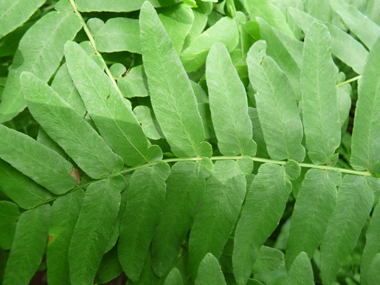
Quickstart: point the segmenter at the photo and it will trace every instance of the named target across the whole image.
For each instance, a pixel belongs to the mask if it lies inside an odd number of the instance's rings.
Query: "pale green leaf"
[[[239,220],[236,227],[234,243],[234,248],[232,257],[234,274],[238,283],[245,284],[249,277],[261,247],[277,227],[285,208],[292,186],[285,172],[285,167],[272,164],[263,164],[259,169],[258,173],[255,177],[247,195],[245,203]]]
[[[43,186],[53,193],[58,195],[63,194],[77,185],[76,181],[70,176],[73,166],[54,151],[39,143],[30,137],[16,131],[8,128],[0,124],[0,157],[18,170],[32,179],[39,184]],[[23,183],[26,183],[25,178]]]
[[[165,281],[164,285],[184,285],[182,277],[178,269],[177,268],[173,268],[169,273],[165,280]]]
[[[139,24],[137,19],[124,18],[118,17],[109,19],[106,23],[99,25],[97,30],[93,32],[94,39],[97,47],[99,51],[108,53],[122,51],[128,51],[132,53],[141,53],[140,37],[140,33]],[[88,23],[91,27],[91,22],[97,21],[98,24],[103,22],[97,18],[93,18],[88,21]]]
[[[196,99],[188,77],[168,36],[153,7],[147,1],[143,6],[140,17],[141,39],[143,54],[144,67],[148,78],[148,82],[153,109],[162,131],[171,147],[173,153],[178,157],[211,156],[211,145],[204,141],[204,131],[201,119],[197,107]]]
[[[372,208],[374,198],[372,189],[369,185],[368,178],[346,174],[344,177],[341,185],[338,191],[337,204],[331,217],[327,227],[326,232],[321,245],[321,277],[324,284],[331,284],[334,280],[341,266],[354,248],[358,239],[365,222],[369,215]]]
[[[287,22],[285,16],[278,7],[277,7],[268,0],[244,0],[245,6],[251,18],[259,17],[263,19],[271,25],[271,26],[276,28],[293,37],[294,35]]]
[[[40,143],[44,145],[53,150],[59,154],[64,158],[67,159],[68,157],[68,156],[60,146],[52,139],[49,136],[43,129],[40,125],[38,132],[37,139],[37,141]]]
[[[203,259],[199,266],[197,279],[196,277],[195,281],[195,285],[227,285],[227,284],[224,277],[219,263],[216,257],[211,253],[207,253]]]
[[[78,17],[70,11],[64,12],[50,12],[43,17],[26,32],[20,42],[10,70],[6,85],[2,95],[2,101],[0,105],[0,122],[4,122],[10,120],[26,107],[23,94],[21,89],[20,76],[23,71],[29,71],[44,81],[48,81],[59,65],[63,55],[63,44],[68,40],[73,39],[82,26]]]
[[[49,270],[48,279],[49,284],[55,284],[60,285],[70,284],[68,255],[70,242],[78,219],[83,200],[84,193],[81,189],[59,197],[53,204],[50,215],[49,236],[49,240],[47,248],[46,263]]]
[[[213,125],[215,130],[219,148],[221,153],[227,156],[247,155],[251,156],[255,156],[257,147],[256,143],[252,139],[252,127],[248,112],[248,107],[247,98],[244,86],[239,77],[226,48],[222,43],[216,43],[211,49],[207,59],[206,75],[209,94],[210,106]]]
[[[19,285],[28,284],[30,280],[37,270],[42,260],[48,237],[50,205],[44,205],[37,208],[25,212],[21,214],[16,226],[16,231],[7,263],[4,271],[3,282],[4,285],[11,285],[15,284]]]
[[[200,263],[207,253],[211,253],[219,258],[237,220],[246,192],[246,181],[245,176],[250,168],[252,172],[252,160],[250,165],[246,165],[247,161],[217,161],[215,165],[214,173],[207,181],[206,191],[202,199],[198,210],[195,216],[194,221],[189,240],[189,268],[195,277]],[[242,168],[248,168],[242,172]]]
[[[4,161],[0,159],[0,190],[16,203],[22,208],[27,209],[33,208],[52,197],[52,194],[23,174]],[[73,187],[75,186],[75,182],[68,179]],[[29,167],[35,167],[35,165],[29,165]]]
[[[166,198],[161,218],[153,236],[152,247],[152,266],[155,273],[159,276],[166,274],[175,259],[179,254],[181,250],[181,246],[192,224],[195,213],[198,208],[200,199],[201,199],[206,188],[206,183],[201,171],[201,165],[197,162],[184,162],[175,163],[171,169],[171,173],[167,181]]]
[[[73,42],[68,42],[65,46],[65,54],[69,71],[78,90],[85,104],[89,114],[103,138],[117,154],[121,156],[127,165],[136,166],[150,161],[161,151],[158,146],[149,147],[147,139],[132,111],[127,104],[128,100],[123,98],[112,84],[110,79],[85,52],[79,45]]]
[[[349,66],[351,66],[357,73],[361,74],[363,71],[363,69],[368,52],[363,46],[351,36],[337,27],[331,24],[326,24],[329,30],[331,35],[331,52],[337,57]],[[303,31],[306,34],[309,28],[314,21],[320,22],[320,21],[306,13],[297,9],[291,8],[290,7],[289,12],[296,23]]]
[[[331,12],[330,4],[330,0],[320,0],[316,1],[312,0],[303,1],[305,2],[305,12],[306,12],[313,17],[316,18],[325,23],[330,22],[330,14],[331,16],[330,10]]]
[[[225,44],[229,52],[233,51],[237,45],[239,40],[239,35],[237,27],[235,20],[227,17],[223,17],[225,18],[220,19],[217,23],[205,31],[203,33],[193,40],[189,47],[182,52],[180,57],[186,71],[189,72],[195,71],[202,66],[206,62],[206,58],[211,47],[214,43],[219,42]]]
[[[262,246],[258,252],[256,261],[255,261],[252,272],[255,274],[259,273],[270,272],[280,268],[284,266],[284,254],[281,250],[265,246]]]
[[[115,63],[109,68],[110,72],[115,79],[121,78],[126,72],[127,70],[125,66],[123,64],[119,63]]]
[[[376,41],[380,35],[380,28],[377,24],[373,22],[365,15],[358,10],[353,6],[348,4],[345,0],[331,0],[331,6],[334,10],[337,13],[341,16],[344,22],[353,33],[371,50]]]
[[[328,30],[324,25],[317,23],[313,23],[309,29],[305,39],[302,68],[301,72],[302,106],[302,115],[308,153],[310,158],[314,164],[330,164],[334,152],[339,147],[341,134],[340,129],[340,120],[337,96],[336,81],[336,67],[332,59],[330,51],[330,43],[331,39]]]
[[[298,161],[302,161],[305,155],[305,151],[301,143],[303,135],[299,110],[288,79],[285,74],[274,61],[273,59],[265,54],[266,44],[264,41],[257,41],[251,48],[248,54],[247,60],[250,80],[253,86],[258,91],[255,95],[258,115],[260,123],[269,154],[273,159],[292,159]]]
[[[350,84],[346,84],[342,86],[337,86],[337,91],[338,103],[339,111],[340,123],[341,127],[343,127],[348,119],[351,108],[352,102],[351,98],[352,88]]]
[[[194,20],[194,15],[191,8],[187,5],[183,4],[178,4],[166,8],[162,8],[158,10],[158,15],[172,43],[175,50],[180,54],[186,38],[191,28]]]
[[[148,85],[147,78],[144,69],[142,65],[136,66],[132,68],[127,72],[125,76],[124,76],[116,81],[120,89],[124,96],[128,98],[139,97],[144,97],[149,96]]]
[[[374,284],[370,282],[372,273],[371,270],[371,265],[375,258],[380,252],[380,203],[378,202],[372,215],[366,234],[366,244],[362,256],[360,269],[361,271],[361,281],[363,285],[369,285]]]
[[[127,202],[125,211],[120,224],[120,236],[118,246],[118,251],[119,259],[124,271],[129,278],[135,282],[137,282],[143,269],[148,250],[156,227],[160,219],[165,201],[166,189],[165,181],[169,175],[170,169],[168,165],[164,162],[160,162],[150,167],[136,170],[132,175],[129,188],[127,194]]]
[[[6,250],[10,250],[12,244],[16,229],[16,222],[20,215],[20,211],[18,206],[12,202],[6,201],[0,201],[0,248]]]
[[[208,17],[207,16],[205,12],[203,12],[201,8],[195,8],[197,9],[192,9],[192,12],[194,16],[194,19],[191,28],[186,37],[184,42],[183,49],[185,49],[191,45],[194,40],[195,39],[200,35],[206,26]]]
[[[266,41],[267,45],[267,50],[266,48],[267,55],[273,58],[279,66],[286,74],[292,87],[295,98],[297,101],[301,101],[300,76],[301,59],[302,51],[302,43],[299,41],[285,34],[281,36],[281,31],[277,31],[268,24],[267,22],[260,18],[257,18],[258,23],[260,28],[260,34],[262,39]],[[289,45],[294,48],[291,49]]]
[[[156,119],[153,114],[152,110],[147,106],[139,105],[134,108],[133,111],[138,121],[141,125],[145,135],[149,138],[154,140],[158,140],[164,137]]]
[[[337,195],[336,186],[334,182],[336,180],[335,176],[342,176],[337,172],[331,172],[315,169],[310,169],[306,174],[301,187],[298,193],[297,198],[293,212],[289,236],[286,246],[286,263],[288,270],[296,257],[302,252],[306,252],[310,260],[313,256],[315,251],[322,241],[330,218],[336,205]]]
[[[374,22],[378,25],[380,25],[380,1],[378,0],[368,0],[367,3],[366,15]]]
[[[102,259],[96,274],[96,283],[101,284],[109,282],[119,276],[122,272],[122,268],[118,259],[118,256],[117,247],[114,247],[113,249],[104,255]]]
[[[372,172],[380,173],[380,144],[378,143],[380,139],[380,87],[379,83],[380,77],[380,69],[378,68],[380,64],[380,40],[378,40],[372,49],[368,56],[361,80],[359,80],[358,95],[358,100],[356,104],[354,126],[352,138],[352,148],[351,165],[356,169],[369,170]]]
[[[45,0],[30,0],[26,1],[20,0],[2,0],[0,7],[0,38],[4,37],[5,35],[9,33],[28,20],[39,7],[42,6]]]
[[[121,169],[123,165],[121,157],[115,154],[93,128],[65,101],[50,87],[31,73],[25,72],[21,79],[28,107],[34,117],[41,125],[50,137],[60,145],[65,151],[78,165],[82,169],[92,178],[100,178]],[[58,124],[61,128],[56,128]]]
[[[286,282],[287,285],[313,285],[315,284],[314,280],[313,271],[308,255],[304,252],[301,252],[296,258],[293,263],[289,271]]]
[[[76,223],[70,244],[68,256],[70,272],[70,278],[71,284],[92,284],[103,255],[113,230],[119,210],[121,197],[120,193],[125,187],[125,180],[120,175],[109,179],[100,180],[91,184],[87,189],[85,193],[83,204],[80,211],[77,223]]]
[[[292,160],[288,160],[286,163],[285,167],[286,173],[292,180],[296,180],[301,174],[301,168],[299,164],[296,161]]]
[[[264,158],[268,158],[267,147],[264,138],[262,130],[258,117],[257,109],[255,108],[249,107],[248,110],[252,125],[252,129],[253,137],[254,141],[257,142],[257,152],[256,156]]]
[[[79,10],[83,12],[99,11],[124,12],[135,11],[141,9],[142,5],[147,0],[106,0],[108,1],[100,0],[75,0]],[[154,7],[161,7],[168,6],[172,5],[181,1],[182,0],[148,0]]]

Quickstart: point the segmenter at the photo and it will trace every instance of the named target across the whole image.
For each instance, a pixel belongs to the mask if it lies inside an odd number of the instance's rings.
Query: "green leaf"
[[[377,253],[372,260],[371,264],[369,265],[368,272],[368,277],[364,280],[363,281],[361,277],[361,283],[363,285],[369,285],[376,284],[380,279],[380,270],[379,272],[380,264],[380,253]],[[363,275],[360,276],[362,277]]]
[[[309,257],[310,260],[313,256],[315,251],[322,241],[330,218],[336,205],[337,193],[335,181],[341,177],[341,173],[332,171],[330,172],[317,169],[310,169],[306,174],[301,187],[299,191],[293,212],[289,236],[286,247],[286,263],[288,270],[296,258],[301,252],[305,252]]]
[[[7,250],[11,249],[11,247],[15,233],[16,229],[16,222],[20,215],[19,207],[15,204],[11,202],[7,201],[0,201],[0,248]]]
[[[285,171],[285,167],[272,164],[263,164],[259,169],[258,173],[255,177],[247,195],[245,203],[239,220],[236,227],[233,253],[232,257],[234,274],[238,283],[245,284],[251,273],[261,247],[277,227],[285,208],[292,187]]]
[[[149,138],[154,140],[158,140],[164,137],[156,119],[153,114],[152,110],[147,106],[140,105],[136,107],[135,107],[133,111],[138,121],[141,125],[145,135]]]
[[[167,181],[166,198],[161,218],[153,236],[152,247],[152,266],[155,273],[160,277],[166,274],[175,259],[179,254],[181,250],[181,246],[192,224],[195,213],[199,206],[199,202],[203,195],[206,188],[206,183],[201,172],[201,166],[199,162],[188,162],[182,161],[173,165],[170,176]]]
[[[130,69],[126,74],[126,75],[119,79],[117,81],[118,86],[123,94],[126,98],[141,97],[145,97],[149,96],[148,85],[147,78],[142,65],[136,66]]]
[[[186,36],[187,36],[192,26],[194,19],[194,15],[191,8],[187,5],[183,4],[179,4],[168,7],[160,9],[158,13],[159,18],[163,25],[172,43],[174,48],[178,54],[180,53],[184,44]]]
[[[91,177],[97,179],[105,176],[113,172],[120,170],[123,166],[122,159],[114,153],[94,129],[65,101],[50,87],[31,73],[26,72],[22,75],[21,79],[28,107],[34,117],[41,125],[50,137],[60,145],[65,151],[78,165],[82,169]],[[61,127],[57,129],[57,124]]]
[[[135,282],[137,282],[143,269],[148,250],[150,244],[156,227],[160,219],[165,201],[166,189],[165,180],[169,177],[170,169],[166,163],[161,161],[150,167],[138,169],[132,174],[130,185],[127,194],[127,205],[120,226],[120,236],[118,246],[119,259],[124,271],[129,278]]]
[[[330,14],[331,16],[330,9],[331,11],[330,4],[330,0],[321,0],[317,2],[315,1],[304,1],[305,3],[305,11],[313,17],[325,23],[330,22]]]
[[[70,272],[70,280],[72,284],[92,284],[103,255],[113,230],[119,210],[121,197],[120,193],[125,187],[125,179],[121,176],[118,176],[98,181],[91,184],[86,190],[83,203],[79,215],[72,237],[69,248],[69,252],[68,256]]]
[[[218,43],[213,45],[207,58],[206,76],[209,93],[210,106],[213,124],[218,142],[219,149],[222,154],[228,156],[246,155],[255,156],[257,148],[256,144],[252,139],[252,127],[248,112],[248,108],[247,97],[244,86],[239,77],[226,48],[223,44]]]
[[[294,35],[288,24],[284,15],[278,7],[271,3],[267,0],[244,0],[244,4],[252,20],[253,18],[259,17],[263,19],[270,24],[270,26],[274,27],[293,37]]]
[[[366,234],[366,245],[365,245],[361,261],[360,272],[361,270],[361,281],[363,285],[369,285],[374,284],[370,282],[372,274],[371,269],[371,265],[374,261],[376,257],[380,252],[380,241],[379,243],[380,237],[380,203],[378,202],[372,215]]]
[[[119,17],[115,17],[108,20],[105,24],[100,19],[92,18],[88,21],[88,25],[91,26],[92,22],[96,21],[100,24],[97,30],[95,31],[92,30],[97,49],[101,52],[105,52],[109,53],[113,52],[126,51],[133,53],[137,53],[141,54],[140,35],[140,31],[139,24],[137,19],[123,18]]]
[[[351,95],[352,91],[352,88],[350,84],[346,84],[342,86],[337,86],[337,92],[339,111],[340,123],[341,127],[343,127],[348,119],[352,104]]]
[[[67,68],[67,64],[63,64],[58,70],[51,85],[55,92],[63,99],[83,118],[86,112],[86,109],[82,100],[74,84]]]
[[[254,88],[258,91],[255,95],[258,115],[260,123],[269,154],[271,158],[280,160],[285,159],[292,159],[298,161],[303,161],[306,152],[301,144],[303,134],[301,121],[297,104],[288,79],[285,74],[274,61],[273,59],[265,54],[266,44],[264,41],[257,41],[251,48],[248,54],[247,60],[250,80]]]
[[[109,282],[114,279],[122,273],[122,268],[118,259],[118,256],[117,247],[113,247],[113,249],[104,255],[102,259],[96,275],[96,283],[97,283],[101,284]]]
[[[126,0],[106,0],[108,1],[100,0],[75,0],[76,3],[80,11],[83,12],[99,11],[101,12],[105,11],[116,12],[124,12],[135,11],[141,9],[142,5],[147,0],[132,0],[134,1]],[[148,0],[154,7],[160,7],[169,6],[174,4],[180,2],[180,0]]]
[[[24,95],[21,89],[20,76],[23,71],[29,71],[44,81],[48,81],[59,65],[63,55],[63,44],[68,40],[73,39],[82,26],[78,17],[70,11],[64,12],[50,12],[43,17],[26,32],[20,42],[12,65],[10,69],[5,88],[2,95],[2,101],[0,105],[0,123],[10,120],[25,108],[26,104],[24,100]]]
[[[286,173],[292,180],[296,180],[301,174],[301,168],[299,164],[296,161],[292,160],[288,160],[286,163],[285,167]]]
[[[205,64],[208,53],[211,47],[214,43],[219,42],[225,44],[229,52],[232,52],[238,44],[239,38],[239,34],[235,20],[227,17],[224,17],[215,24],[193,40],[189,47],[184,50],[181,54],[180,57],[184,67],[187,72],[195,71],[203,65]]]
[[[330,43],[331,39],[327,28],[323,24],[313,23],[309,29],[305,39],[302,68],[301,72],[302,106],[302,115],[308,153],[310,158],[314,164],[330,164],[332,156],[340,144],[341,133],[340,130],[340,121],[337,97],[336,79],[337,68],[334,63],[330,51]]]
[[[26,2],[22,0],[5,0],[1,2],[0,15],[0,39],[21,25],[28,20],[39,7],[42,6],[45,0],[31,0]]]
[[[227,284],[225,280],[219,263],[216,257],[211,253],[207,253],[203,259],[199,266],[198,273],[198,275],[195,281],[195,285],[227,285]]]
[[[193,16],[194,14],[194,19],[190,30],[188,33],[183,46],[183,49],[185,49],[191,45],[194,40],[195,39],[200,35],[206,26],[208,17],[207,16],[205,12],[199,7],[200,8],[192,9]]]
[[[313,271],[308,255],[304,252],[301,252],[296,258],[293,263],[289,271],[288,276],[286,281],[288,285],[313,285],[315,284],[314,280]]]
[[[281,31],[276,30],[270,26],[267,22],[260,18],[257,18],[258,23],[260,28],[260,34],[262,39],[266,41],[267,45],[267,50],[266,48],[267,55],[271,56],[276,62],[279,66],[286,74],[293,90],[294,95],[297,101],[301,100],[300,78],[301,56],[303,47],[301,42],[283,33],[281,39]],[[292,49],[293,49],[296,49],[295,53]],[[293,47],[290,49],[289,45]]]
[[[136,166],[155,159],[161,156],[161,149],[157,146],[149,147],[147,139],[142,130],[142,129],[132,111],[127,104],[128,100],[124,99],[112,84],[110,80],[102,70],[96,65],[79,45],[73,42],[68,42],[65,46],[65,54],[68,65],[69,71],[91,117],[103,138],[117,154],[121,156],[127,165]]]
[[[6,127],[0,124],[0,157],[21,172],[34,180],[34,181],[43,186],[53,193],[58,195],[63,194],[77,185],[76,181],[70,176],[73,166],[59,155],[59,154],[34,140],[28,136]],[[24,178],[23,184],[26,182]]]
[[[195,216],[189,240],[189,268],[195,278],[199,264],[208,252],[219,258],[237,220],[246,192],[246,181],[245,176],[250,169],[252,172],[252,161],[250,158],[251,163],[243,173],[241,167],[248,162],[243,160],[237,161],[233,161],[229,160],[216,162],[214,172],[212,176],[207,181],[206,191],[202,199],[198,210]]]
[[[380,86],[378,83],[380,79],[380,71],[378,67],[380,63],[380,40],[378,40],[371,50],[367,59],[367,64],[365,65],[362,77],[359,81],[358,94],[358,100],[356,104],[354,127],[352,137],[352,149],[351,164],[354,169],[360,169],[365,170],[369,169],[373,173],[380,173],[380,146],[378,142],[380,139],[380,132],[378,131],[380,127]]]
[[[170,40],[159,19],[153,7],[147,1],[143,6],[140,16],[141,40],[143,55],[144,67],[147,74],[152,106],[163,133],[171,147],[174,154],[179,157],[206,156],[211,156],[211,145],[204,141],[204,131],[201,119],[197,107],[196,99],[188,77]]]
[[[145,260],[144,266],[142,271],[140,277],[139,281],[137,282],[132,281],[132,279],[128,279],[127,285],[132,285],[136,284],[141,285],[147,284],[152,285],[156,285],[161,284],[162,280],[163,279],[158,278],[154,273],[151,266],[151,258],[150,254],[147,254]]]
[[[339,14],[342,18],[344,22],[353,33],[371,50],[376,41],[380,35],[380,27],[376,23],[372,22],[369,18],[354,7],[343,0],[331,0],[331,6],[335,12]]]
[[[321,277],[324,284],[331,284],[335,279],[340,267],[354,248],[356,244],[362,229],[371,211],[374,199],[373,192],[370,186],[367,178],[347,174],[344,177],[341,185],[338,191],[337,204],[331,217],[327,227],[326,232],[321,245]]]
[[[255,274],[259,273],[270,272],[280,268],[284,266],[284,255],[282,251],[281,250],[265,246],[262,246],[258,252],[256,261],[255,262],[253,268],[253,273]]]
[[[353,68],[358,74],[362,74],[368,52],[363,46],[351,36],[337,27],[331,24],[326,24],[329,30],[331,35],[331,52],[337,57],[349,66]],[[321,22],[315,18],[304,12],[293,8],[289,8],[289,12],[296,23],[303,31],[306,34],[309,28],[314,21]]]
[[[178,269],[177,268],[173,268],[169,273],[165,280],[165,281],[164,285],[184,285],[182,277]]]
[[[4,272],[3,283],[4,285],[19,284],[29,284],[29,282],[37,270],[42,260],[48,236],[49,221],[50,205],[45,205],[22,213],[17,223],[16,230],[9,257]]]
[[[60,196],[53,204],[50,215],[49,236],[49,240],[47,248],[46,262],[48,270],[49,270],[48,279],[49,284],[70,284],[69,265],[68,255],[70,242],[74,231],[74,228],[77,222],[83,201],[84,193],[82,189],[68,193],[64,196]]]
[[[23,174],[4,161],[0,159],[0,190],[21,207],[21,208],[28,209],[34,208],[46,200],[52,197],[52,194]],[[68,179],[73,186],[74,188],[75,182]],[[36,167],[34,166],[29,165],[29,167]]]
[[[374,22],[378,25],[380,25],[380,4],[379,0],[368,0],[367,3],[366,15]]]

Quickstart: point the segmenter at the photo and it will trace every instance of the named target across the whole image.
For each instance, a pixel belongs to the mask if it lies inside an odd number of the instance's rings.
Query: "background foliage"
[[[0,7],[0,284],[104,284],[114,279],[114,284],[269,284],[377,284],[380,279],[380,212],[378,204],[380,165],[380,0],[182,0],[27,0],[3,0]]]

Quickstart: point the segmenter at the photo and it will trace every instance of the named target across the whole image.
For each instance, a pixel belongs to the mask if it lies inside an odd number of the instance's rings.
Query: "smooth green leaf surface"
[[[305,3],[305,10],[307,13],[323,22],[329,22],[330,16],[330,9],[331,11],[330,4],[330,0],[321,0],[317,1],[304,1]]]
[[[246,181],[245,176],[249,171],[241,172],[240,167],[244,166],[252,170],[252,165],[247,164],[247,161],[229,161],[217,161],[215,165],[214,173],[207,181],[206,191],[203,197],[198,210],[195,216],[189,239],[189,268],[195,278],[198,267],[200,263],[207,253],[212,253],[214,256],[219,258],[237,220],[246,192]]]
[[[194,14],[194,19],[191,28],[186,37],[184,42],[183,49],[185,49],[191,45],[194,40],[195,39],[200,35],[206,26],[208,17],[204,11],[203,12],[200,6],[199,8],[193,9],[192,10],[193,16]]]
[[[111,178],[98,181],[93,183],[87,188],[77,222],[75,226],[69,248],[68,256],[70,273],[70,280],[72,284],[92,284],[103,255],[113,230],[114,224],[116,221],[119,210],[121,198],[120,193],[125,187],[124,177],[118,176]]]
[[[367,3],[367,8],[366,13],[369,18],[378,25],[380,25],[380,4],[379,0],[368,0]]]
[[[379,272],[380,264],[380,253],[377,253],[374,257],[368,269],[368,276],[367,278],[362,280],[362,277],[361,279],[362,285],[369,285],[376,284],[380,278],[380,270]]]
[[[121,78],[116,81],[121,91],[126,98],[141,97],[145,97],[149,96],[148,84],[146,75],[144,69],[142,65],[136,66],[132,68]]]
[[[207,56],[209,51],[211,47],[214,43],[219,42],[225,44],[229,52],[233,51],[237,45],[239,40],[239,34],[235,20],[227,17],[224,17],[215,24],[193,40],[189,47],[182,52],[180,57],[184,67],[187,72],[195,71],[203,65],[206,61]]]
[[[289,236],[286,247],[286,264],[288,269],[301,251],[306,253],[310,260],[313,256],[315,251],[322,241],[330,218],[336,205],[337,195],[335,180],[341,177],[340,173],[332,171],[331,172],[315,169],[310,169],[306,174],[301,187],[298,193],[297,198],[293,212]]]
[[[138,121],[141,125],[145,135],[149,138],[154,140],[158,140],[164,137],[155,117],[153,117],[153,113],[151,109],[147,106],[143,106],[141,105],[136,107],[133,111]]]
[[[313,271],[308,255],[304,252],[301,252],[296,258],[289,271],[286,284],[291,285],[313,285],[315,284],[314,280]]]
[[[147,254],[145,260],[144,266],[142,271],[140,277],[139,281],[137,282],[132,281],[132,279],[128,279],[127,285],[140,285],[144,284],[155,285],[161,284],[161,282],[162,280],[155,275],[152,269],[151,264],[151,258],[150,254]]]
[[[142,5],[147,0],[132,0],[134,1],[126,0],[109,0],[105,1],[101,0],[75,0],[79,10],[83,12],[100,11],[124,12],[134,11],[141,9]],[[168,6],[180,2],[180,0],[149,0],[150,3],[155,7]]]
[[[355,246],[365,222],[372,208],[374,198],[372,189],[369,185],[368,178],[348,174],[344,176],[341,186],[339,187],[336,206],[328,224],[321,246],[321,277],[324,284],[331,284],[334,280],[341,266]]]
[[[272,164],[263,164],[259,169],[258,173],[255,177],[247,195],[245,203],[239,220],[237,224],[235,234],[233,256],[232,254],[234,276],[238,283],[245,284],[250,276],[253,266],[257,258],[259,250],[275,229],[278,224],[285,209],[286,203],[292,187],[288,177],[286,176],[285,167]]]
[[[4,271],[3,284],[6,285],[11,285],[15,284],[20,285],[27,285],[37,270],[42,260],[48,237],[49,221],[50,205],[44,205],[37,208],[22,213],[17,223],[16,230],[9,257]]]
[[[0,190],[10,198],[22,208],[29,209],[35,207],[46,200],[52,197],[52,194],[23,174],[4,161],[0,159]],[[74,186],[75,182],[70,182]],[[70,181],[72,179],[67,179]]]
[[[20,211],[18,206],[12,202],[6,201],[0,201],[0,248],[10,251],[13,240],[16,228],[16,222],[20,215]]]
[[[198,273],[198,275],[195,281],[195,285],[225,285],[227,284],[224,278],[223,273],[221,270],[221,268],[217,259],[212,253],[208,253],[203,259],[199,266]]]
[[[281,250],[265,246],[262,246],[258,252],[256,261],[255,262],[253,268],[253,273],[255,274],[259,273],[270,272],[280,268],[284,266],[284,255],[282,251]]]
[[[206,183],[201,171],[201,164],[198,162],[177,162],[171,169],[171,173],[167,181],[166,197],[161,218],[153,236],[152,247],[152,266],[154,271],[158,276],[162,276],[167,273],[171,265],[180,252],[182,243],[191,227],[194,215],[199,206],[199,202],[203,195],[206,188]]]
[[[118,246],[118,251],[119,259],[124,271],[129,278],[135,282],[137,282],[143,269],[149,246],[153,236],[154,231],[160,219],[165,201],[166,189],[165,180],[169,177],[170,170],[169,166],[164,162],[158,162],[156,165],[146,168],[136,170],[132,175],[129,188],[127,194],[127,205],[120,226],[120,236]]]
[[[84,193],[81,189],[59,197],[53,204],[50,216],[49,235],[49,239],[47,248],[46,263],[49,269],[48,282],[52,284],[70,284],[68,255],[70,242],[74,231],[74,228],[78,219],[83,201]]]
[[[63,55],[63,44],[68,40],[73,39],[82,26],[78,17],[70,11],[64,12],[50,12],[43,17],[27,31],[20,42],[12,65],[10,69],[5,88],[2,95],[2,101],[0,105],[0,122],[4,122],[10,120],[25,108],[26,104],[24,100],[24,95],[21,89],[20,76],[23,71],[29,71],[44,81],[48,81],[59,65]]]
[[[65,46],[65,54],[68,65],[69,71],[91,117],[103,138],[117,154],[121,156],[126,164],[133,166],[139,165],[154,159],[158,156],[161,150],[156,146],[148,148],[148,142],[137,120],[132,111],[129,107],[126,100],[120,95],[104,72],[86,55],[85,51],[73,42],[68,42]]]
[[[22,84],[29,110],[51,138],[55,140],[90,177],[95,178],[100,178],[121,169],[123,165],[121,157],[115,154],[93,128],[65,101],[50,87],[45,83],[32,74],[25,72],[22,76]],[[59,129],[55,128],[58,124],[62,127]]]
[[[334,11],[340,15],[345,23],[352,32],[371,50],[376,41],[380,35],[380,28],[377,24],[373,22],[366,16],[354,7],[343,0],[331,0],[331,6],[334,10]]]
[[[168,36],[153,7],[147,1],[143,6],[140,17],[141,40],[145,70],[148,78],[148,82],[153,109],[163,133],[171,147],[173,153],[178,157],[207,156],[211,155],[211,147],[207,142],[203,142],[204,138],[204,131],[201,119],[197,107],[196,99],[188,77]]]
[[[230,156],[244,155],[255,156],[257,148],[256,144],[252,139],[252,127],[248,112],[248,104],[245,89],[232,62],[227,49],[223,44],[218,43],[213,45],[207,58],[206,76],[209,93],[210,106],[212,119],[220,151],[223,155]]]
[[[106,283],[114,279],[122,273],[122,268],[118,259],[118,256],[117,247],[114,247],[113,249],[104,255],[97,271],[96,276],[96,283],[101,284]]]
[[[370,285],[371,283],[370,281],[372,277],[373,273],[371,270],[371,265],[374,261],[376,257],[380,252],[380,241],[379,243],[380,237],[380,203],[377,204],[371,218],[366,234],[366,245],[363,252],[360,269],[361,271],[361,281],[363,285]]]
[[[0,38],[4,37],[7,34],[12,31],[25,22],[29,19],[32,15],[46,0],[32,0],[28,1],[18,0],[5,0],[1,2],[0,13]]]
[[[265,54],[266,44],[264,41],[258,41],[253,45],[248,54],[247,60],[250,80],[253,86],[258,92],[255,94],[258,116],[269,154],[273,159],[292,159],[296,161],[303,161],[305,154],[305,150],[301,144],[302,138],[302,126],[298,108],[295,98],[288,80],[285,74],[274,61],[273,59]]]
[[[177,268],[173,268],[169,273],[165,280],[165,281],[164,285],[184,285],[182,277],[178,269]]]
[[[380,172],[380,144],[378,143],[380,139],[380,86],[378,83],[380,79],[380,71],[378,67],[380,63],[380,40],[378,40],[369,54],[363,73],[361,80],[359,81],[358,94],[358,100],[356,104],[354,127],[352,137],[352,149],[351,164],[355,169],[370,170],[371,172],[378,173]]]
[[[305,38],[301,76],[302,102],[302,116],[308,154],[314,164],[330,164],[334,151],[339,147],[341,134],[340,129],[340,121],[337,96],[336,81],[336,67],[333,62],[330,51],[330,36],[328,30],[324,25],[317,23],[313,23],[309,29]]]
[[[18,170],[49,190],[50,191],[55,194],[63,194],[75,187],[77,183],[70,175],[73,166],[54,151],[39,143],[27,136],[12,129],[10,129],[0,124],[0,157]]]

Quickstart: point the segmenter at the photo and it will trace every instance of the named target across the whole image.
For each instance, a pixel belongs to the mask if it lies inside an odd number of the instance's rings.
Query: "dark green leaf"
[[[198,275],[195,281],[195,285],[227,285],[222,272],[221,269],[220,265],[218,261],[212,253],[207,253],[203,259],[199,266],[198,273]]]
[[[284,255],[282,251],[281,250],[265,246],[262,246],[258,252],[257,259],[254,264],[253,268],[253,272],[254,274],[266,272],[270,272],[280,268],[284,266]]]
[[[11,249],[11,247],[15,233],[16,227],[16,222],[20,215],[19,207],[15,204],[11,202],[5,201],[0,201],[0,248],[7,250]]]
[[[177,268],[173,268],[168,275],[165,280],[165,281],[164,285],[184,285],[182,277],[178,269]]]
[[[114,279],[122,273],[122,268],[118,259],[118,256],[117,247],[114,247],[113,249],[104,255],[101,261],[99,268],[98,267],[97,273],[96,282],[100,284],[106,283]]]
[[[287,285],[313,285],[315,284],[314,280],[313,271],[308,255],[304,252],[301,252],[296,258],[289,271],[287,279]]]

